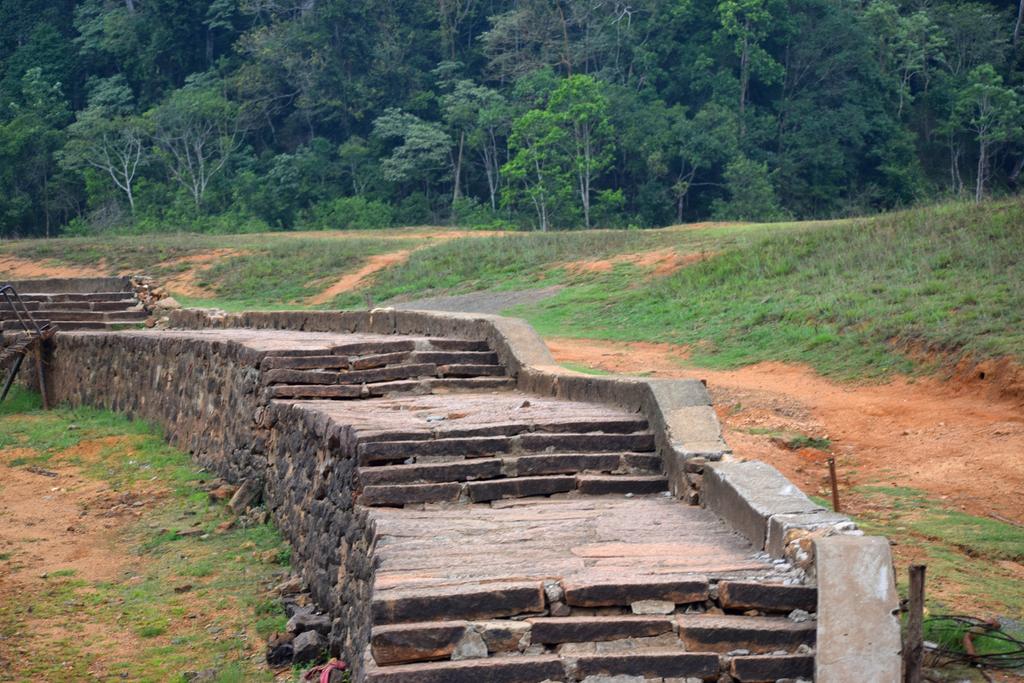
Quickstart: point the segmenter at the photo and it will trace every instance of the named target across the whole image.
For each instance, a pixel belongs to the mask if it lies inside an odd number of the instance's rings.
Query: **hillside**
[[[524,292],[483,309],[498,312],[506,300],[544,334],[624,341],[665,342],[689,346],[692,362],[709,367],[728,367],[770,360],[807,363],[821,372],[842,377],[880,376],[913,369],[916,359],[1024,359],[1024,202],[1015,200],[981,205],[951,204],[884,215],[876,218],[827,222],[759,224],[694,224],[656,230],[505,233],[425,229],[207,236],[179,235],[0,242],[0,274],[27,275],[40,263],[72,272],[144,272],[166,281],[169,289],[184,302],[232,309],[290,307],[354,308],[430,299],[429,306],[445,305],[436,298],[476,292]]]

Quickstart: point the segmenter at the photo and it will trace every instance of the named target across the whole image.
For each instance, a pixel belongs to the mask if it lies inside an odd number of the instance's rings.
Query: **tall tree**
[[[1005,86],[1001,77],[990,64],[974,68],[969,75],[968,85],[961,91],[954,105],[953,121],[972,134],[977,144],[977,158],[975,192],[975,200],[980,202],[985,195],[990,173],[992,148],[998,144],[1021,138],[1024,134],[1021,128],[1024,123],[1024,111],[1018,94],[1014,89]]]
[[[607,98],[602,89],[602,84],[590,76],[574,75],[564,80],[552,94],[547,108],[567,130],[573,144],[571,165],[576,179],[576,188],[581,204],[585,228],[591,228],[591,208],[593,185],[596,179],[607,170],[613,159],[614,131],[609,120]]]
[[[212,180],[222,172],[243,141],[239,107],[226,99],[215,83],[199,77],[186,87],[176,91],[164,102],[147,114],[158,156],[164,163],[172,179],[188,192],[197,212],[202,211],[204,198]]]

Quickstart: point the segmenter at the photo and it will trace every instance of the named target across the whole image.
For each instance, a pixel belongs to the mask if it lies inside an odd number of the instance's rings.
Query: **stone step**
[[[428,346],[439,351],[491,351],[490,347],[487,341],[479,340],[450,339],[446,338],[431,338],[427,340]]]
[[[678,606],[706,601],[710,594],[710,585],[707,577],[700,575],[634,575],[617,578],[596,577],[592,578],[583,577],[568,579],[563,582],[564,602],[571,607],[628,607],[639,601],[659,601],[670,602]]]
[[[495,619],[523,615],[537,615],[545,610],[545,596],[543,583],[539,581],[520,581],[439,587],[427,590],[409,591],[394,590],[376,591],[371,601],[372,623],[378,625],[438,621]]]
[[[432,363],[439,365],[475,365],[490,366],[499,364],[497,353],[489,351],[433,351],[413,352],[411,355],[413,362]]]
[[[632,453],[623,454],[613,453],[586,454],[572,453],[545,454],[504,458],[492,457],[452,462],[403,464],[360,468],[359,477],[362,484],[367,485],[457,482],[515,477],[563,474],[578,474],[583,472],[660,473],[661,458],[657,455]]]
[[[122,320],[145,320],[149,315],[144,311],[107,311],[83,310],[48,310],[33,314],[33,318],[42,316],[52,320],[66,321],[99,321]],[[0,320],[16,320],[17,316],[13,311],[0,309]]]
[[[416,377],[432,377],[437,375],[437,366],[430,364],[404,364],[372,369],[335,372],[322,370],[275,369],[264,372],[262,378],[263,383],[268,385],[279,384],[293,384],[298,385],[321,384],[331,385],[340,384],[363,384],[385,382]]]
[[[337,355],[291,356],[275,356],[266,356],[261,363],[261,369],[265,372],[277,370],[339,370],[349,368],[351,360],[350,356]],[[403,357],[407,354],[395,354]]]
[[[57,310],[62,311],[113,311],[128,310],[140,303],[135,299],[126,299],[122,300],[105,302],[101,301],[66,301],[62,302],[52,301],[22,301],[25,309],[33,313],[37,312]],[[0,312],[12,310],[5,300],[0,299]]]
[[[733,657],[729,663],[729,673],[733,678],[741,683],[771,683],[785,679],[796,679],[811,680],[814,675],[814,657],[810,655],[754,655]]]
[[[698,678],[704,680],[718,679],[719,669],[719,656],[713,653],[691,652],[682,652],[675,650],[644,651],[610,654],[595,654],[576,657],[574,661],[576,680],[585,680],[589,677],[614,677],[618,676],[657,679],[667,678],[676,679]]]
[[[525,620],[530,624],[530,641],[535,644],[552,645],[571,643],[604,642],[631,638],[649,638],[673,632],[675,627],[672,616],[649,616],[613,615],[603,616],[539,617]]]
[[[447,364],[437,366],[437,372],[440,376],[451,377],[499,376],[506,374],[506,370],[503,366],[495,364]]]
[[[785,618],[769,617],[751,617],[736,615],[679,615],[677,619],[679,636],[687,650],[725,653],[738,650],[747,650],[752,653],[769,653],[782,650],[793,652],[801,645],[814,646],[816,635],[816,622],[812,620],[798,623]]]
[[[599,453],[604,452],[654,452],[654,437],[650,432],[637,432],[621,434],[587,433],[543,433],[531,432],[513,436],[475,436],[412,441],[407,440],[389,441],[372,441],[360,443],[358,447],[359,464],[363,466],[403,461],[411,457],[435,456],[475,458],[505,454],[540,452],[550,449],[552,453],[563,451]]]
[[[70,331],[79,330],[94,330],[111,331],[119,329],[140,327],[142,323],[138,320],[125,320],[115,319],[100,321],[92,320],[88,321],[44,320],[36,318],[36,322],[41,326],[49,323],[58,330]],[[5,320],[0,325],[0,331],[19,331],[23,329],[20,323],[16,320]]]
[[[380,429],[359,431],[358,443],[385,441],[407,441],[437,438],[455,438],[505,436],[510,437],[530,432],[557,433],[587,433],[594,432],[612,434],[623,434],[646,431],[649,423],[643,418],[628,416],[592,419],[551,415],[539,419],[496,422],[463,425],[457,420],[440,419],[427,428],[416,430],[403,429],[397,430]]]
[[[789,613],[796,609],[812,612],[817,612],[817,590],[813,587],[794,585],[737,581],[721,581],[718,585],[720,603],[723,609],[741,612],[751,610],[757,610],[769,613]]]
[[[361,504],[369,506],[398,507],[415,504],[466,501],[474,503],[483,503],[501,499],[545,496],[576,491],[585,495],[624,494],[639,495],[658,493],[669,490],[667,480],[661,476],[640,476],[608,475],[601,477],[590,475],[552,475],[548,476],[493,478],[477,481],[455,481],[432,483],[365,485],[359,500]]]
[[[43,293],[19,292],[20,299],[28,302],[116,302],[135,299],[135,295],[131,292],[103,292],[81,293]]]
[[[336,355],[321,355],[292,357],[282,356],[269,356],[263,360],[261,368],[265,371],[279,369],[305,370],[318,369],[351,370],[365,370],[406,363],[417,364],[450,364],[465,363],[497,367],[497,355],[491,352],[462,352],[458,351],[448,352],[421,352],[401,351],[364,356]]]
[[[394,394],[411,393],[415,394],[448,393],[463,391],[486,391],[512,389],[515,385],[514,377],[477,377],[473,378],[431,378],[385,382],[363,385],[348,384],[340,385],[277,385],[269,387],[269,399],[353,399],[377,397]]]
[[[556,655],[523,657],[506,657],[412,664],[384,667],[377,667],[371,663],[367,668],[365,679],[367,683],[542,683],[546,681],[566,681],[566,673],[562,660]]]

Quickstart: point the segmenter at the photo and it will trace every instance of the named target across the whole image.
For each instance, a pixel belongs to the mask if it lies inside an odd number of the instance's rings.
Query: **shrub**
[[[390,227],[394,221],[394,211],[391,206],[382,202],[361,197],[341,197],[315,205],[306,223],[307,227],[315,229],[355,230],[376,229]]]

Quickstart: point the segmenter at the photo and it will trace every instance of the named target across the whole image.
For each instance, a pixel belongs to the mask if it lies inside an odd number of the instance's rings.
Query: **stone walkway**
[[[270,476],[282,477],[275,494],[306,501],[323,526],[311,527],[303,509],[280,521],[286,534],[302,534],[296,553],[311,553],[320,532],[324,543],[344,545],[340,561],[333,546],[312,560],[331,585],[342,585],[353,552],[366,552],[370,575],[368,609],[347,612],[367,615],[369,625],[344,624],[358,681],[414,683],[582,681],[596,683],[621,674],[636,680],[770,681],[811,676],[815,627],[783,618],[794,609],[814,610],[814,589],[802,586],[787,566],[772,563],[715,514],[671,497],[645,416],[605,405],[561,400],[521,393],[485,342],[415,336],[316,333],[245,329],[122,331],[131,338],[239,345],[244,361],[257,364],[260,400],[278,416],[294,409],[333,444],[330,451],[298,449],[294,424],[275,424],[282,455],[268,452]],[[329,519],[364,520],[370,535],[364,544],[331,525]],[[349,516],[329,511],[343,499],[356,510]]]

